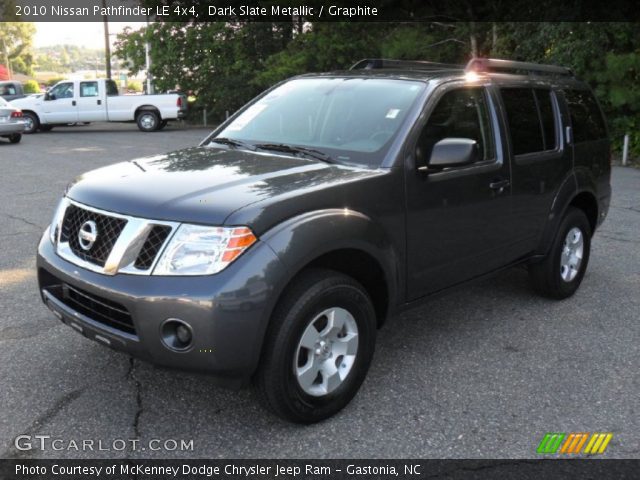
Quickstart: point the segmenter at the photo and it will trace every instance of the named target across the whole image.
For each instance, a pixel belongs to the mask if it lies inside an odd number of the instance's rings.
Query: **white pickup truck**
[[[46,94],[27,97],[13,101],[12,105],[22,110],[26,127],[25,133],[34,133],[39,130],[44,131],[51,130],[54,126],[80,122],[136,122],[140,130],[146,132],[160,130],[171,120],[175,120],[185,116],[187,107],[186,97],[180,94],[136,95],[119,95],[116,83],[112,80],[99,79],[97,80],[84,80],[62,81],[53,86]]]

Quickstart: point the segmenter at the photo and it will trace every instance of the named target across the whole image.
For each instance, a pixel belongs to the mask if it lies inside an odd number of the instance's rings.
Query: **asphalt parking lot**
[[[213,386],[206,377],[158,369],[91,342],[59,322],[39,301],[34,268],[36,246],[67,183],[76,175],[98,166],[195,145],[208,131],[170,127],[161,133],[143,134],[132,125],[95,125],[54,129],[51,133],[25,136],[19,145],[0,144],[0,457],[46,457],[95,458],[99,457],[288,458],[533,458],[545,432],[614,432],[605,457],[638,458],[640,451],[640,170],[614,168],[614,194],[608,219],[594,239],[590,266],[580,291],[570,300],[555,302],[536,297],[528,287],[526,271],[520,268],[426,304],[389,321],[379,333],[376,355],[368,377],[354,401],[336,417],[315,426],[291,426],[261,409],[251,389],[235,392]],[[74,440],[95,439],[110,447],[115,439],[139,439],[142,446],[152,439],[193,439],[193,451],[136,451],[16,450],[13,439],[21,434]]]

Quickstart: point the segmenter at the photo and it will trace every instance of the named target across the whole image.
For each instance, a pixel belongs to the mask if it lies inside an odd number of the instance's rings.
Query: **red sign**
[[[10,78],[8,69],[4,66],[5,65],[0,64],[0,80],[9,80]]]

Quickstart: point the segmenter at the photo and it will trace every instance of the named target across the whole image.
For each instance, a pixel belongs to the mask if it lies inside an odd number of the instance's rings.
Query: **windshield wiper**
[[[271,144],[267,143],[265,144],[256,144],[255,147],[265,150],[269,150],[295,154],[301,154],[331,164],[337,163],[332,158],[332,157],[325,153],[315,149],[279,143],[277,144]]]
[[[210,140],[210,143],[216,143],[231,146],[237,148],[243,148],[255,151],[256,147],[252,144],[239,140],[229,138],[225,137],[217,137]]]

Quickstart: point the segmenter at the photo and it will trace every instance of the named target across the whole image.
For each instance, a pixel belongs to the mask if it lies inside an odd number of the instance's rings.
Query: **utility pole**
[[[149,41],[147,39],[145,43],[145,57],[147,78],[146,79],[146,94],[154,94],[153,89],[151,73],[150,68],[151,68],[150,47]],[[147,17],[145,35],[148,38],[149,32],[149,19],[147,15]]]
[[[104,33],[105,53],[106,73],[107,79],[111,79],[112,74],[111,69],[111,59],[110,44],[109,35],[108,20],[108,16],[103,14]],[[102,0],[102,6],[104,11],[107,12],[106,4],[106,0]]]

